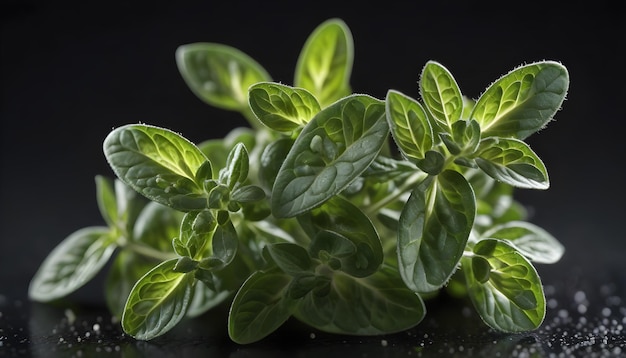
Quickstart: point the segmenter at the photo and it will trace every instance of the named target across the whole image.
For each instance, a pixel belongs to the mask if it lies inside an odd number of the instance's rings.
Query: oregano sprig
[[[545,127],[561,107],[569,86],[569,74],[563,65],[554,61],[534,62],[519,66],[495,81],[475,100],[463,94],[451,71],[435,60],[424,64],[414,96],[389,88],[384,99],[352,91],[350,81],[354,52],[351,32],[341,19],[329,19],[312,31],[298,58],[292,84],[274,83],[269,73],[248,54],[223,44],[201,43],[182,45],[176,52],[177,69],[192,92],[209,105],[240,112],[249,122],[251,128],[235,128],[226,136],[194,144],[177,132],[154,125],[129,124],[113,129],[103,142],[103,152],[116,178],[96,177],[97,201],[106,226],[84,228],[70,235],[53,250],[32,279],[29,294],[36,302],[64,298],[94,277],[112,259],[105,285],[105,299],[112,314],[120,318],[123,331],[139,340],[149,340],[165,334],[183,319],[202,316],[221,303],[230,305],[227,331],[234,343],[247,344],[266,338],[291,318],[325,332],[356,335],[377,335],[403,331],[421,323],[426,314],[425,301],[452,282],[467,294],[486,325],[504,333],[537,329],[545,318],[546,302],[536,264],[553,264],[561,258],[565,247],[545,230],[529,222],[523,205],[513,199],[513,189],[548,189],[550,184],[547,168],[525,139]]]

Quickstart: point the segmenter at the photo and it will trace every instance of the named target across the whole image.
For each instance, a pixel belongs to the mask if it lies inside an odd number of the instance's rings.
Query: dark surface
[[[546,2],[518,4],[519,9],[473,8],[466,2],[422,5],[418,2],[385,2],[375,6],[316,2],[295,2],[291,5],[230,1],[159,5],[134,3],[102,6],[47,3],[24,0],[0,3],[0,116],[2,120],[0,160],[0,356],[91,356],[99,354],[132,356],[330,357],[335,356],[616,356],[625,355],[626,299],[626,238],[623,230],[626,213],[623,164],[625,56],[626,33],[622,13],[607,2],[553,6]],[[382,98],[390,87],[417,98],[417,79],[425,62],[436,59],[452,72],[464,93],[475,99],[488,84],[520,64],[545,59],[561,61],[570,71],[571,82],[567,100],[547,128],[527,139],[550,172],[551,188],[546,191],[519,190],[516,197],[532,211],[531,221],[549,231],[566,246],[566,254],[558,264],[538,266],[548,297],[548,314],[539,330],[525,334],[503,335],[489,331],[466,302],[444,297],[427,303],[428,315],[418,327],[404,333],[380,337],[343,337],[319,333],[292,322],[258,344],[238,346],[228,340],[224,313],[189,321],[154,342],[138,342],[124,335],[102,308],[100,283],[98,279],[65,301],[52,305],[30,303],[26,297],[28,282],[49,251],[71,232],[86,226],[102,224],[95,201],[94,175],[113,175],[102,154],[101,142],[111,129],[124,124],[142,122],[174,129],[195,142],[224,135],[229,129],[246,123],[236,114],[208,107],[190,92],[177,71],[173,55],[178,45],[201,41],[225,43],[243,50],[265,67],[275,80],[291,85],[297,56],[308,34],[330,16],[345,19],[355,38],[355,60],[351,83],[354,90]]]

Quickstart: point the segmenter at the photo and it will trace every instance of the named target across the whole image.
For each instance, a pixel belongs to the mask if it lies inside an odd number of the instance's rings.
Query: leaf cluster
[[[448,68],[431,60],[422,69],[415,98],[391,88],[383,99],[353,92],[349,83],[353,60],[353,41],[347,25],[339,19],[328,19],[313,31],[304,45],[296,65],[293,86],[274,82],[266,70],[247,54],[221,43],[196,43],[180,46],[175,53],[179,71],[192,92],[211,106],[239,112],[249,120],[250,127],[233,129],[226,137],[195,144],[170,129],[144,124],[128,124],[112,130],[103,142],[104,156],[117,178],[96,177],[97,201],[106,226],[82,228],[69,236],[51,252],[31,281],[29,295],[35,301],[50,301],[64,297],[83,286],[112,260],[105,287],[106,302],[112,313],[120,318],[123,331],[139,340],[149,340],[164,334],[184,318],[211,314],[211,309],[223,303],[230,305],[227,331],[234,342],[244,344],[262,340],[292,317],[325,332],[359,335],[376,335],[402,331],[419,324],[426,314],[424,301],[445,290],[469,296],[486,325],[503,332],[529,331],[541,326],[546,308],[542,284],[534,264],[557,263],[565,248],[547,232],[528,221],[524,207],[513,199],[514,188],[547,189],[550,183],[545,164],[524,140],[547,125],[561,106],[570,83],[567,68],[555,61],[543,61],[522,65],[497,79],[475,100],[465,96]]]

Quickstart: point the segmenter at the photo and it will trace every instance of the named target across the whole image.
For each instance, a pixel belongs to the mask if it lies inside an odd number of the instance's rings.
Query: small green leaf
[[[318,208],[298,217],[299,222],[303,228],[313,240],[310,250],[314,253],[319,253],[318,249],[330,249],[328,243],[323,244],[316,240],[337,240],[342,241],[346,239],[350,241],[356,249],[352,255],[343,255],[335,257],[341,260],[341,271],[356,277],[365,277],[375,272],[383,262],[383,251],[381,242],[375,227],[367,216],[357,207],[349,201],[336,195]],[[318,237],[321,231],[325,236],[327,231],[335,233],[329,237]],[[341,241],[334,244],[343,249],[347,248]]]
[[[549,185],[548,173],[544,164],[534,151],[523,141],[511,138],[507,138],[489,137],[482,140],[479,146],[477,154],[476,163],[483,171],[493,178],[513,186],[521,188],[542,189],[547,189]]]
[[[226,45],[215,43],[193,43],[179,46],[176,52],[176,62],[180,73],[185,82],[195,95],[208,104],[222,109],[238,111],[249,119],[253,127],[258,126],[258,122],[250,110],[248,103],[248,88],[258,82],[271,81],[271,77],[264,68],[248,55],[237,49]]]
[[[94,277],[105,265],[117,247],[114,240],[111,236],[110,230],[106,227],[86,227],[71,234],[57,245],[44,260],[30,282],[28,294],[30,299],[40,302],[47,302],[64,297],[80,288]]]
[[[488,281],[490,276],[491,271],[491,267],[488,260],[480,256],[473,256],[471,261],[472,269],[473,274],[476,281],[480,283],[484,283]]]
[[[426,152],[432,148],[434,142],[433,131],[429,121],[427,114],[419,102],[395,90],[389,90],[386,97],[386,116],[392,136],[400,151],[408,158],[423,159]]]
[[[540,279],[535,269],[529,261],[512,246],[501,240],[485,239],[478,242],[474,247],[474,253],[486,259],[492,268],[487,281],[483,283],[475,279],[474,266],[467,258],[463,260],[462,266],[468,285],[471,300],[485,323],[497,330],[507,332],[519,332],[533,330],[540,326],[545,316],[545,297]]]
[[[273,259],[283,272],[293,276],[306,272],[311,271],[311,267],[312,263],[308,253],[305,248],[297,244],[290,243],[284,242],[286,243],[276,243],[267,246],[270,254]]]
[[[227,265],[229,265],[236,255],[238,246],[238,235],[231,221],[227,221],[227,222],[218,226],[211,239],[211,244],[208,248],[209,250],[202,255],[205,257],[213,257],[219,259],[223,265],[219,267],[220,269]]]
[[[226,163],[226,166],[219,172],[219,181],[225,185],[231,190],[237,185],[241,184],[247,179],[249,168],[249,157],[245,145],[242,143],[237,143],[229,153]]]
[[[366,170],[376,157],[385,143],[388,136],[388,126],[384,113],[384,103],[372,97],[364,95],[352,95],[337,102],[318,113],[304,128],[296,140],[279,171],[272,192],[272,211],[275,216],[280,218],[296,216],[321,204],[347,187],[355,179]]]
[[[464,101],[457,83],[450,72],[441,64],[434,61],[428,61],[423,70],[420,79],[420,92],[426,107],[437,121],[440,127],[446,128],[449,132],[454,123],[460,119],[463,112],[463,107]]]
[[[298,58],[294,81],[295,86],[307,89],[319,100],[322,108],[351,93],[349,82],[352,69],[354,52],[352,35],[346,24],[341,19],[330,19],[319,25],[308,38]]]
[[[262,184],[265,188],[272,189],[279,171],[282,164],[294,143],[294,139],[287,137],[276,140],[268,144],[264,149],[261,155],[259,166],[259,178]]]
[[[145,125],[126,125],[115,129],[106,137],[103,146],[106,159],[117,176],[128,185],[149,199],[182,211],[198,210],[206,206],[202,183],[195,183],[197,170],[208,160],[203,153],[192,143],[178,134],[169,130],[157,127]]]
[[[400,216],[399,224],[397,249],[401,275],[408,287],[417,292],[429,292],[442,288],[455,271],[462,256],[473,225],[475,214],[475,200],[473,191],[470,185],[462,175],[455,171],[445,170],[434,179],[427,179],[414,190],[408,200]]]
[[[173,259],[163,262],[152,269],[135,284],[130,294],[124,310],[121,322],[124,332],[139,340],[149,340],[164,334],[176,325],[185,315],[191,296],[195,280],[193,273],[182,273],[173,271],[178,259]]]
[[[223,138],[206,140],[197,145],[198,147],[209,160],[212,168],[212,178],[218,178],[220,170],[226,166],[226,162],[229,154],[236,144],[243,143],[246,148],[255,148],[257,140],[256,139],[257,131],[247,127],[235,127]]]
[[[498,225],[483,233],[482,237],[487,238],[506,240],[511,244],[522,254],[530,260],[534,262],[548,264],[555,263],[560,260],[565,250],[563,245],[549,233],[543,229],[531,223],[520,221],[513,221],[504,224]]]
[[[265,191],[261,188],[255,185],[247,185],[238,188],[234,191],[231,196],[231,200],[240,203],[246,203],[260,201],[266,197]]]
[[[175,250],[179,256],[187,256],[194,259],[198,259],[202,257],[202,251],[207,242],[211,240],[217,226],[217,221],[210,210],[188,212],[184,217],[181,224],[179,236],[174,239],[175,245]]]
[[[481,138],[480,126],[477,121],[473,120],[468,121],[460,120],[452,124],[452,138],[457,145],[461,148],[461,152],[465,154],[473,154],[478,148]]]
[[[445,163],[445,157],[439,152],[432,150],[430,150],[425,153],[424,158],[416,161],[416,165],[423,171],[431,175],[437,175],[443,170]]]
[[[306,324],[326,332],[342,334],[359,335],[374,335],[387,334],[403,331],[417,325],[425,315],[425,307],[421,297],[405,287],[397,271],[387,266],[383,267],[370,276],[358,279],[341,273],[333,275],[330,291],[324,295],[308,294],[298,301],[294,316]]]
[[[248,344],[261,340],[279,328],[291,315],[291,306],[293,301],[288,298],[286,291],[292,279],[288,274],[276,270],[268,272],[258,271],[252,274],[245,282],[235,296],[229,313],[228,324],[229,337],[237,344]]]
[[[477,101],[470,117],[478,121],[484,136],[513,137],[522,140],[541,129],[548,123],[560,108],[568,90],[569,82],[569,75],[565,67],[559,63],[551,61],[542,61],[518,67],[495,82],[485,91]]]
[[[290,132],[298,128],[302,127],[312,119],[321,109],[320,105],[315,97],[307,89],[292,87],[278,83],[264,82],[251,86],[249,90],[249,97],[250,107],[259,120],[270,129],[281,132]]]
[[[95,176],[97,195],[96,194],[98,207],[103,218],[109,227],[116,227],[118,223],[117,201],[115,195],[113,180],[100,175]]]

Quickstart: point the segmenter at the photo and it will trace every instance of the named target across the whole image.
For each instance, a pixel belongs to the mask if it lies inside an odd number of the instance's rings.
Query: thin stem
[[[374,215],[383,208],[399,198],[403,195],[416,184],[424,179],[428,174],[421,172],[416,172],[409,177],[394,193],[388,196],[373,204],[366,209],[368,216]]]
[[[146,245],[130,242],[126,242],[122,247],[130,250],[141,255],[151,258],[163,261],[178,257],[172,253],[163,252],[153,248]]]

